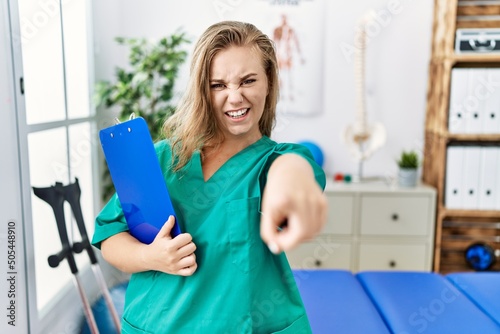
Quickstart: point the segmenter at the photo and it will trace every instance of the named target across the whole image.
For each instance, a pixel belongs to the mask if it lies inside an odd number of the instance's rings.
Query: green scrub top
[[[312,333],[302,301],[285,254],[273,255],[260,237],[260,210],[261,196],[270,164],[279,154],[296,153],[307,159],[313,168],[317,182],[324,189],[326,181],[324,171],[315,163],[309,150],[303,146],[295,144],[279,144],[264,136],[259,140],[232,157],[208,180],[204,181],[199,151],[195,152],[187,165],[178,172],[171,172],[171,148],[166,139],[155,144],[156,150],[181,230],[190,233],[197,248],[195,252],[198,268],[192,276],[185,277],[154,271],[132,273],[126,294],[122,326],[122,333],[134,334],[139,333],[218,333],[238,334],[243,333],[280,333],[289,334]],[[115,234],[128,230],[119,201],[115,194],[99,214],[96,219],[92,244],[99,248],[102,241]]]

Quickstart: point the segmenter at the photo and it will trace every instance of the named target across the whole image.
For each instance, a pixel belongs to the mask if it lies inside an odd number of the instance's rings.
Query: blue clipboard
[[[153,142],[144,118],[138,117],[101,130],[99,134],[100,141],[107,164],[131,234],[140,241],[147,244],[152,242],[161,228],[171,215],[176,217],[176,222],[171,232],[172,238],[181,233],[167,187],[163,176]]]

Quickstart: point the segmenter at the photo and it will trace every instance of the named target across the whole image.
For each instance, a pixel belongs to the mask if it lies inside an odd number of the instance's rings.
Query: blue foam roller
[[[490,246],[484,243],[476,243],[471,245],[466,249],[465,256],[466,260],[472,268],[478,271],[484,271],[489,269],[495,264],[496,258],[494,253],[494,249]]]

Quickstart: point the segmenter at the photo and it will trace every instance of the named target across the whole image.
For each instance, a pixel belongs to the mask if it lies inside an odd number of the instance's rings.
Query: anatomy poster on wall
[[[245,2],[245,11],[235,11],[232,15],[234,19],[252,22],[275,41],[280,71],[280,99],[278,105],[278,112],[289,114],[307,116],[321,113],[323,109],[323,53],[325,21],[324,23],[325,7],[324,0],[254,0]]]

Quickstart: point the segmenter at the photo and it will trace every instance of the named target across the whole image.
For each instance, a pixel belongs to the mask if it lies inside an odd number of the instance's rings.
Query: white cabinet
[[[429,232],[430,227],[427,223],[430,209],[429,197],[424,195],[415,195],[407,196],[396,195],[390,196],[378,194],[365,194],[361,195],[360,212],[361,235],[367,235],[389,236],[426,236]]]
[[[407,244],[406,243],[386,241],[388,242],[371,243],[373,242],[362,242],[360,246],[358,270],[409,270],[430,271],[429,263],[429,259],[430,246],[424,243]]]
[[[354,215],[354,197],[350,195],[338,194],[329,194],[327,197],[329,210],[328,215],[328,222],[331,222],[324,227],[323,234],[342,235],[352,235],[352,230]]]
[[[351,257],[352,259],[351,244],[348,242],[340,242],[330,239],[326,236],[321,236],[312,241],[301,244],[300,246],[287,254],[288,259],[292,267],[296,268],[307,269],[317,268],[320,269],[334,268],[350,270],[351,268]]]
[[[424,185],[420,185],[414,188],[402,188],[390,186],[382,182],[376,182],[352,184],[334,183],[327,183],[325,191],[329,205],[328,222],[318,237],[305,243],[286,254],[292,267],[304,269],[323,268],[347,269],[352,271],[375,270],[408,270],[431,271],[434,242],[434,232],[436,193],[434,188]]]

